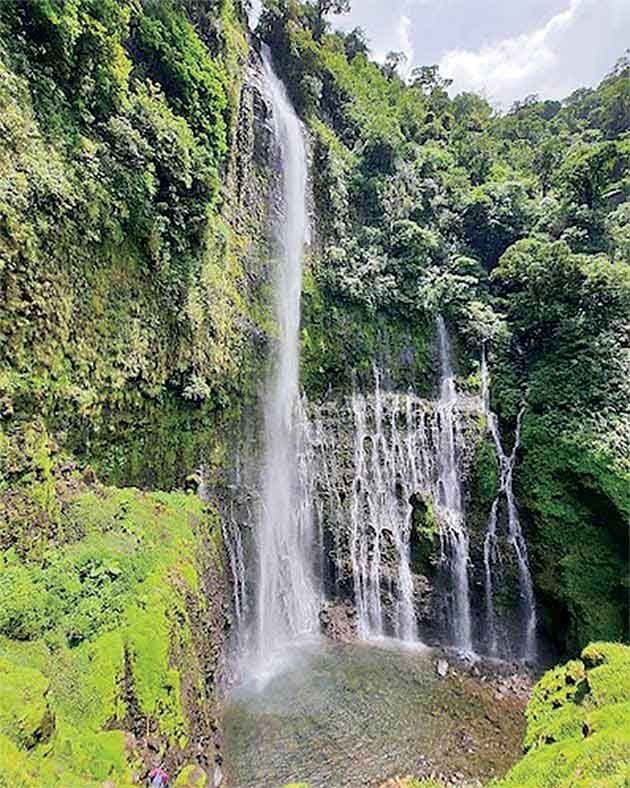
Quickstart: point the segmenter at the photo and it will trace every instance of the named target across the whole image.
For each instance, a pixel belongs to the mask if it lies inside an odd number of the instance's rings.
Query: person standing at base
[[[155,767],[149,773],[147,779],[147,785],[151,788],[168,788],[170,779],[168,773],[160,767]]]

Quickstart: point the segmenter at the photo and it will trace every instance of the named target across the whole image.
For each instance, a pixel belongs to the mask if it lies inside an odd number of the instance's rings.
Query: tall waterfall
[[[498,617],[494,603],[494,577],[498,562],[498,515],[501,498],[505,498],[507,514],[507,541],[514,553],[518,570],[519,590],[521,599],[523,632],[522,658],[535,662],[537,654],[536,634],[537,618],[533,585],[528,562],[527,547],[523,534],[513,489],[513,475],[520,442],[523,408],[518,412],[514,444],[510,454],[506,454],[502,443],[497,415],[490,410],[489,395],[489,380],[485,344],[482,347],[481,369],[482,389],[482,402],[489,429],[494,441],[497,457],[499,461],[500,481],[498,494],[493,502],[484,541],[485,618],[489,651],[492,656],[500,656],[500,650],[498,640]]]
[[[277,355],[268,381],[264,407],[265,441],[260,520],[255,531],[258,565],[255,614],[255,653],[263,660],[297,635],[317,630],[319,599],[313,566],[313,528],[309,508],[302,505],[299,490],[297,429],[300,307],[303,257],[307,230],[306,194],[307,160],[302,127],[291,105],[283,85],[274,72],[269,49],[263,48],[263,62],[272,105],[275,138],[279,151],[282,208],[275,224],[275,237],[278,261],[274,284],[275,310],[278,326]]]
[[[457,393],[455,387],[450,340],[444,320],[440,315],[437,322],[441,372],[440,407],[441,427],[439,445],[439,470],[438,501],[441,512],[441,534],[443,559],[447,564],[452,584],[450,612],[449,616],[453,645],[466,652],[472,651],[472,636],[469,579],[469,540],[464,518],[461,486],[456,457],[455,438]]]

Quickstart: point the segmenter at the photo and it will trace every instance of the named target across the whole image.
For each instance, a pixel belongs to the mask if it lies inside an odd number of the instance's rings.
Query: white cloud
[[[500,101],[513,96],[521,85],[525,86],[531,83],[533,78],[542,75],[557,64],[558,58],[556,47],[558,38],[570,27],[583,4],[584,0],[571,0],[568,8],[550,19],[545,26],[530,33],[503,40],[492,46],[485,46],[476,51],[456,49],[445,53],[440,62],[441,72],[454,80],[454,89],[458,91],[465,90],[479,91],[486,90]]]
[[[410,18],[403,14],[400,18],[398,26],[398,37],[400,44],[400,51],[404,53],[407,59],[402,76],[405,76],[411,69],[413,65],[415,53],[412,38],[412,23]]]
[[[415,51],[413,41],[413,30],[411,18],[404,13],[399,18],[394,31],[394,36],[389,39],[391,45],[387,50],[381,49],[375,51],[371,53],[373,58],[378,62],[383,63],[387,55],[391,51],[396,51],[404,53],[407,62],[398,70],[401,76],[406,77],[409,73],[414,65]]]
[[[625,0],[609,0],[603,3],[596,0],[570,0],[567,8],[553,16],[544,26],[527,33],[504,39],[493,45],[485,45],[476,50],[452,49],[443,54],[439,64],[442,73],[454,80],[453,90],[483,92],[504,107],[516,98],[535,92],[546,98],[563,98],[583,80],[587,84],[591,83],[593,73],[612,65],[619,52],[612,48],[610,39],[618,38],[619,26],[627,30],[630,23],[630,4]]]

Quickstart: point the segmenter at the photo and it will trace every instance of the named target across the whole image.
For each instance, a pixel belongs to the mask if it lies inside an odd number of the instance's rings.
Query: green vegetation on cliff
[[[230,0],[213,3],[58,0],[9,0],[0,6],[0,201],[0,408],[5,434],[19,437],[34,415],[43,416],[63,443],[90,459],[111,481],[171,487],[200,459],[201,448],[223,413],[236,410],[251,387],[248,378],[259,314],[260,277],[246,275],[243,251],[255,240],[242,236],[236,222],[226,223],[225,197],[238,204],[227,183],[240,108],[240,93],[248,51],[241,8]]]

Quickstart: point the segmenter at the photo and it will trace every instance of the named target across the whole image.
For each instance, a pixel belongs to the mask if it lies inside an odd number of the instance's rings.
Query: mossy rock
[[[7,737],[17,745],[25,749],[31,749],[37,744],[48,740],[54,729],[54,718],[46,698],[49,686],[48,679],[37,670],[27,667],[19,667],[4,659],[0,659],[0,733]]]
[[[630,653],[630,647],[614,643],[594,643],[583,650],[581,660],[574,660],[545,674],[535,688],[527,711],[528,725],[525,744],[529,752],[497,786],[509,788],[613,788],[630,785]]]
[[[208,784],[208,780],[206,772],[197,765],[189,765],[182,770],[177,777],[174,784],[174,788],[205,788]]]
[[[592,702],[599,706],[606,704],[626,702],[630,699],[630,647],[617,643],[600,643],[592,643],[582,651],[581,658],[587,669],[588,681]]]

